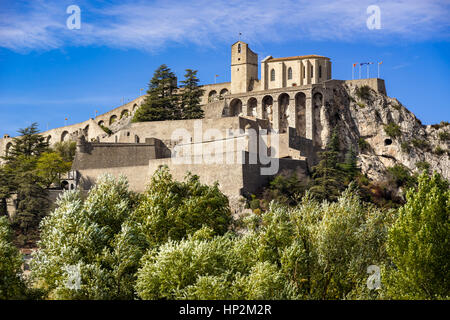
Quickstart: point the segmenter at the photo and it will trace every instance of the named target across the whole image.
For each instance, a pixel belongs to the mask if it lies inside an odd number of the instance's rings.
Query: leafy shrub
[[[370,150],[370,145],[364,138],[360,137],[358,140],[358,146],[361,152],[364,152]]]
[[[421,139],[415,138],[411,140],[411,144],[412,143],[414,147],[418,148],[424,151],[430,151],[430,145],[428,141]]]
[[[113,134],[112,130],[105,126],[101,125],[99,126],[101,127],[103,131],[109,135]]]
[[[392,138],[395,138],[401,136],[401,131],[400,126],[393,122],[390,122],[386,125],[384,125],[384,130],[386,134]]]
[[[439,139],[442,141],[446,141],[450,140],[450,133],[445,131],[441,132],[439,132]]]
[[[437,155],[441,156],[441,154],[442,156],[445,152],[446,151],[439,146],[437,146],[433,152],[434,153]]]
[[[411,147],[409,143],[410,142],[402,142],[401,145],[401,150],[405,153],[409,153],[411,151]]]
[[[430,165],[427,161],[420,161],[416,163],[416,166],[418,170],[422,172],[423,171],[425,170],[427,172],[429,171]]]
[[[367,106],[363,103],[359,102],[357,102],[357,104],[360,108],[364,108]]]
[[[25,296],[26,287],[21,277],[21,273],[22,257],[18,249],[12,244],[12,233],[9,222],[7,217],[3,216],[0,219],[0,300],[17,299],[23,299]]]
[[[387,171],[389,175],[389,179],[394,183],[395,183],[397,187],[401,187],[403,186],[409,188],[414,186],[415,185],[415,181],[414,177],[412,177],[408,168],[401,164],[397,164],[392,167],[387,168]]]
[[[367,100],[371,98],[372,94],[372,90],[369,86],[365,85],[364,86],[358,87],[356,88],[355,93],[359,99],[363,100]]]
[[[298,202],[298,201],[304,193],[307,187],[308,181],[307,179],[300,180],[295,172],[291,171],[283,170],[270,182],[269,187],[265,189],[263,193],[263,197],[267,203],[273,200],[283,203],[288,204],[294,204]]]

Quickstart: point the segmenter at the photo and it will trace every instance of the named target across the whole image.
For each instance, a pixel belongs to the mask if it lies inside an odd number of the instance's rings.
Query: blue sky
[[[197,69],[202,83],[213,83],[215,74],[219,75],[218,82],[230,81],[230,45],[236,41],[239,33],[261,59],[268,55],[279,57],[296,55],[317,54],[330,57],[333,64],[333,79],[351,79],[352,64],[356,62],[383,61],[380,77],[386,80],[388,95],[397,98],[425,124],[450,121],[450,18],[450,1],[429,0],[391,1],[324,1],[282,0],[236,1],[232,0],[152,1],[10,1],[0,0],[0,133],[14,135],[17,130],[37,121],[41,130],[62,126],[68,116],[68,124],[84,121],[95,115],[95,111],[102,113],[138,96],[140,88],[146,88],[154,70],[162,63],[168,64],[181,80],[186,68]],[[81,29],[69,30],[66,25],[68,5],[78,5],[81,10]],[[369,15],[366,11],[369,5],[378,5],[381,13],[381,29],[369,30],[366,24]],[[371,78],[377,75],[376,64],[371,67]],[[365,66],[361,74],[366,75]]]

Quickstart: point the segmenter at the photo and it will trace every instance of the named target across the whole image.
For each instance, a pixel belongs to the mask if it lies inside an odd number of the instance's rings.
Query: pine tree
[[[3,159],[8,163],[14,162],[17,157],[22,155],[27,157],[38,156],[47,151],[48,151],[49,145],[44,136],[38,134],[37,123],[33,123],[27,128],[18,130],[19,136],[14,138],[13,139],[12,146],[8,149],[8,153]]]
[[[345,160],[344,161],[341,165],[342,170],[346,173],[348,181],[347,182],[349,183],[355,179],[359,172],[359,169],[357,165],[357,157],[355,152],[352,146],[351,145],[345,156]]]
[[[41,177],[37,174],[36,169],[39,158],[46,152],[49,151],[48,143],[44,137],[38,134],[37,124],[33,123],[32,125],[24,129],[17,131],[20,135],[14,139],[7,155],[3,159],[5,162],[0,174],[0,196],[2,203],[13,194],[16,194],[16,210],[18,211],[17,220],[24,234],[30,227],[37,226],[38,218],[42,217],[47,211],[49,204],[45,187]]]
[[[197,70],[186,69],[185,80],[181,82],[184,90],[181,96],[181,100],[182,116],[183,119],[199,119],[204,117],[204,113],[200,105],[201,98],[204,92],[205,91],[198,86],[199,80],[197,76]]]
[[[158,121],[180,119],[181,117],[177,102],[178,98],[176,94],[177,84],[177,79],[174,73],[163,63],[155,72],[149,84],[149,88],[147,91],[147,96],[144,102],[134,115],[133,122]]]
[[[310,191],[315,197],[322,200],[326,199],[332,201],[337,200],[340,194],[345,188],[345,174],[340,166],[339,159],[340,152],[339,137],[337,131],[335,130],[332,135],[325,151],[319,153],[320,160],[319,164],[313,167],[312,184]]]

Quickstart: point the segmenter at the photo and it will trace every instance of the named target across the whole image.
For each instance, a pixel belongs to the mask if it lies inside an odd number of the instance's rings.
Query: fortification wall
[[[79,182],[79,187],[83,190],[87,190],[91,188],[96,182],[99,177],[104,174],[110,174],[117,178],[122,175],[126,177],[129,183],[130,190],[137,192],[143,192],[150,181],[149,169],[148,164],[140,166],[125,166],[121,167],[101,168],[89,168],[78,170],[81,175],[81,178]]]
[[[377,92],[383,94],[383,95],[387,95],[385,84],[385,82],[383,79],[375,78],[370,78],[366,79],[346,80],[343,82],[351,87],[357,86],[360,87],[367,85],[368,86]]]
[[[167,156],[162,145],[148,144],[126,144],[104,143],[86,143],[83,147],[84,151],[77,150],[72,167],[73,170],[94,169],[111,168],[133,166],[140,166],[147,165],[149,160],[160,158]]]

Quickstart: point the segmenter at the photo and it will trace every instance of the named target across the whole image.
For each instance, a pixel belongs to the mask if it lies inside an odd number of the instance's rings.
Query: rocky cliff
[[[344,82],[333,88],[333,97],[321,111],[320,122],[323,129],[319,140],[327,141],[333,129],[338,128],[342,146],[347,149],[351,146],[358,151],[358,161],[363,172],[371,179],[377,181],[383,181],[386,177],[386,169],[400,163],[410,169],[412,173],[419,171],[426,166],[431,171],[437,171],[445,177],[450,180],[450,124],[445,121],[435,125],[422,125],[421,121],[395,98],[391,98],[366,86],[358,87],[349,85]]]

